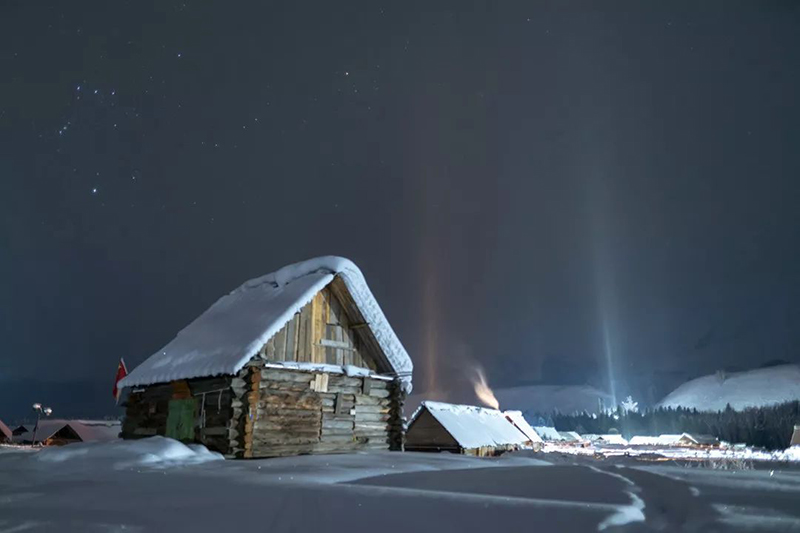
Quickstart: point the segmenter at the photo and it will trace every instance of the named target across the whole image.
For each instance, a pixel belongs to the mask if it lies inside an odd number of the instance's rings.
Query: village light
[[[40,403],[33,403],[32,408],[37,412],[37,417],[36,424],[34,428],[33,436],[32,441],[32,445],[35,445],[36,441],[36,436],[38,429],[39,422],[42,414],[45,416],[50,416],[52,413],[52,409],[49,407],[44,407],[44,409]]]

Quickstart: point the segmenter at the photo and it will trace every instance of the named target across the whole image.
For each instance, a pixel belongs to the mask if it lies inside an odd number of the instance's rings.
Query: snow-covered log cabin
[[[128,439],[159,435],[203,444],[230,457],[244,458],[381,449],[402,449],[404,436],[403,402],[411,389],[412,362],[375,300],[358,268],[346,259],[328,256],[301,262],[247,282],[219,300],[183,330],[172,341],[133,370],[119,385],[128,391],[122,437]]]
[[[479,456],[492,456],[519,449],[541,449],[542,440],[525,420],[520,411],[502,412],[498,410],[466,405],[460,405],[429,401],[424,401],[413,415],[406,432],[406,449],[410,451],[442,451]]]

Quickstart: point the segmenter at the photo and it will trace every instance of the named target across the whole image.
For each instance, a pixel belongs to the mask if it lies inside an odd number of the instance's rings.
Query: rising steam
[[[486,377],[483,371],[480,367],[475,367],[475,377],[472,381],[475,393],[479,400],[488,406],[495,409],[499,409],[499,403],[492,390],[487,383]]]

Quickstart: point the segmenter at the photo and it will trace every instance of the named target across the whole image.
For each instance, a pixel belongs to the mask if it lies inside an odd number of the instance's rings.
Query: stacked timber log
[[[259,383],[261,375],[257,364],[250,362],[231,380],[231,389],[233,394],[232,407],[232,414],[230,422],[231,429],[229,454],[234,457],[245,458],[253,457],[253,429],[257,414],[256,404],[259,396]]]
[[[320,453],[341,453],[362,450],[403,450],[403,404],[405,397],[399,381],[373,376],[351,376],[314,369],[278,368],[259,359],[253,359],[237,375],[175,381],[132,391],[126,402],[127,412],[122,428],[123,438],[139,438],[157,435],[163,435],[201,443],[229,457],[248,458]],[[189,431],[181,436],[170,434],[171,401],[190,401],[188,419]]]
[[[318,453],[334,453],[367,450],[389,449],[395,430],[402,434],[402,423],[397,423],[402,407],[394,407],[393,382],[365,376],[351,376],[314,371],[290,370],[265,366],[260,373],[259,389],[260,395],[257,401],[257,414],[252,431],[252,456],[261,457]]]
[[[394,451],[405,451],[405,428],[407,420],[404,415],[404,407],[406,396],[399,381],[395,380],[388,384],[388,388],[391,400],[390,405],[390,412],[388,432],[389,432],[389,448]]]

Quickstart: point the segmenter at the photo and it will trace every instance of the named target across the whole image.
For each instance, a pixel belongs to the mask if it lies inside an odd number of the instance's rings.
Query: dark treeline
[[[616,413],[593,415],[565,415],[557,413],[548,416],[544,421],[552,421],[558,431],[575,431],[579,433],[604,434],[620,432],[627,440],[634,435],[655,436],[662,434],[689,433],[711,435],[730,443],[742,443],[771,450],[784,449],[788,447],[795,424],[800,424],[800,401],[795,401],[778,405],[734,411],[729,405],[726,410],[719,412],[701,412],[684,408],[672,409],[659,409],[640,412],[624,412],[620,409]]]

